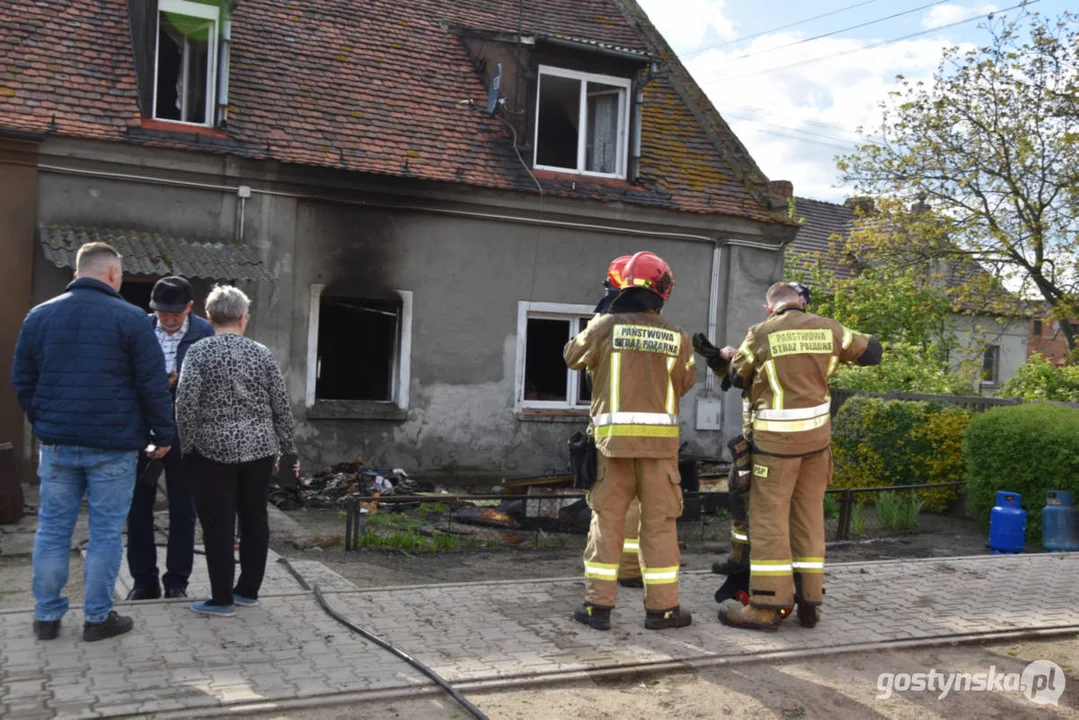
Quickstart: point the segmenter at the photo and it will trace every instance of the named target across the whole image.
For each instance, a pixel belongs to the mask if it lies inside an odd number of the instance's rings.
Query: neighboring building
[[[214,281],[235,282],[253,296],[251,335],[271,348],[286,371],[305,464],[322,464],[361,456],[370,464],[402,466],[424,474],[525,474],[566,468],[566,439],[587,417],[587,388],[561,361],[561,348],[590,315],[609,259],[646,248],[661,254],[673,267],[678,284],[666,314],[689,331],[713,331],[722,344],[762,319],[763,291],[782,274],[782,250],[798,230],[781,198],[633,0],[502,0],[230,1],[231,17],[213,0],[42,0],[0,4],[0,179],[1,277],[9,298],[0,314],[0,373],[6,374],[19,323],[28,307],[63,290],[76,248],[91,238],[116,242],[127,258],[126,295],[140,304],[154,279],[170,272],[192,276],[201,299]],[[701,363],[698,387],[683,405],[683,436],[696,452],[719,455],[723,437],[739,431],[739,403],[725,402]],[[0,439],[22,440],[22,418],[7,382],[0,385]]]
[[[1058,366],[1064,365],[1069,354],[1069,350],[1065,336],[1060,327],[1061,321],[1046,317],[1041,318],[1035,318],[1030,321],[1030,334],[1027,352],[1028,357],[1034,354],[1040,354]],[[1079,337],[1079,320],[1071,320],[1072,332]]]
[[[1015,374],[1028,355],[1028,334],[1026,318],[1010,317],[973,312],[957,312],[953,317],[954,328],[960,345],[954,364],[980,359],[982,370],[975,392],[990,394]],[[829,272],[840,279],[853,277],[858,271],[854,258],[844,254],[842,243],[835,241],[850,237],[857,209],[861,208],[863,214],[872,212],[873,204],[870,198],[851,198],[841,204],[803,198],[795,198],[796,215],[803,223],[794,242],[787,250],[787,263],[806,271],[819,262]],[[971,271],[965,268],[945,268],[942,282],[947,284],[969,279],[957,277]]]

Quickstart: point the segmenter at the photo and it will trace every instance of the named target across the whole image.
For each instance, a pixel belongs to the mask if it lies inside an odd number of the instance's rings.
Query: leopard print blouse
[[[282,454],[295,454],[292,413],[284,379],[272,352],[263,345],[237,334],[225,333],[200,340],[191,346],[183,364],[176,397],[176,419],[183,452],[196,451],[205,458],[221,463],[236,464]]]

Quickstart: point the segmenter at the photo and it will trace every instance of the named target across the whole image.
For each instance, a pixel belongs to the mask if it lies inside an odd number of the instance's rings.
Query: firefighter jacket
[[[695,361],[690,336],[654,312],[599,314],[573,339],[565,346],[564,357],[569,368],[576,370],[587,368],[593,381],[591,408],[592,429],[599,452],[608,457],[677,458],[679,446],[679,402],[681,397],[692,388],[696,381]]]
[[[828,381],[841,363],[852,363],[858,360],[870,345],[870,336],[851,331],[835,320],[815,315],[794,307],[781,310],[764,322],[752,327],[731,363],[733,370],[742,378],[750,406],[753,449],[768,454],[791,457],[811,454],[826,449],[830,443],[830,399]]]

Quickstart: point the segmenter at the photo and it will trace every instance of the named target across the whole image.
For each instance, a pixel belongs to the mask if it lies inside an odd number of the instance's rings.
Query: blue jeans
[[[72,537],[84,494],[88,498],[90,535],[84,567],[85,602],[84,617],[86,622],[104,622],[113,608],[113,592],[123,553],[122,530],[131,503],[138,451],[109,451],[77,446],[42,445],[39,468],[40,486],[40,504],[33,556],[33,590],[36,620],[57,621],[69,610],[68,598],[61,593],[68,579]]]

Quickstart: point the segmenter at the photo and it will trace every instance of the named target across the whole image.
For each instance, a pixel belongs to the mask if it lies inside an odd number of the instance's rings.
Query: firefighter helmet
[[[664,301],[668,300],[675,283],[670,267],[663,259],[650,252],[639,252],[632,256],[626,265],[624,273],[624,288],[642,287],[650,290],[657,295]]]
[[[632,256],[627,255],[618,257],[612,261],[609,266],[606,279],[604,283],[605,287],[617,289],[621,289],[624,285],[625,269]]]
[[[809,288],[797,281],[788,283],[790,287],[794,289],[802,300],[805,306],[809,305],[811,301],[811,296]]]

